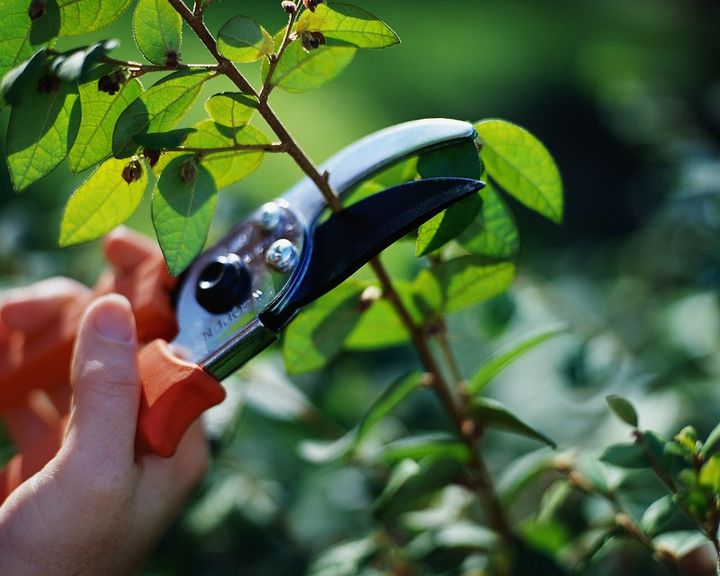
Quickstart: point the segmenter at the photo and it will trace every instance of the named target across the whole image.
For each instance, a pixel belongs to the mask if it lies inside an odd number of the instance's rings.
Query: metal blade
[[[336,214],[315,228],[311,235],[308,255],[287,293],[260,314],[260,319],[264,325],[273,330],[280,330],[302,307],[318,298],[345,280],[376,255],[406,234],[454,203],[480,190],[485,184],[476,180],[460,178],[436,178],[415,181],[391,188],[363,200]]]

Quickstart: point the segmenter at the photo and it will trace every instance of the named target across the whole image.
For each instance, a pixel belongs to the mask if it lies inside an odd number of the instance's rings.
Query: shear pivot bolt
[[[199,277],[196,292],[196,297],[201,306],[210,312],[216,314],[221,314],[229,311],[250,297],[252,281],[250,273],[237,255],[230,254],[226,256],[220,256],[204,268]]]
[[[282,218],[282,210],[278,204],[274,202],[268,202],[261,207],[257,220],[260,227],[266,232],[270,232],[278,228]]]
[[[266,263],[273,269],[278,272],[286,273],[292,271],[298,263],[299,258],[298,251],[293,243],[286,239],[279,239],[270,245],[266,253]]]

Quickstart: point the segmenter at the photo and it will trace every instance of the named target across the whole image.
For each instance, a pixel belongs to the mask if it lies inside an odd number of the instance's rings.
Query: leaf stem
[[[104,56],[100,60],[105,64],[121,67],[128,68],[134,77],[138,77],[147,73],[167,71],[184,70],[218,70],[218,64],[184,64],[180,63],[173,65],[151,65],[130,61],[126,61]]]

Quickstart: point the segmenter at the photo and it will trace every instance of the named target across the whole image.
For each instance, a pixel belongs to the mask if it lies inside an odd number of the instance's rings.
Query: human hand
[[[0,508],[0,572],[15,574],[128,574],[138,569],[156,541],[173,518],[206,467],[207,450],[202,431],[197,422],[185,435],[175,456],[169,459],[147,456],[135,459],[134,447],[140,391],[137,369],[137,342],[133,317],[128,302],[120,296],[106,296],[95,301],[87,311],[79,330],[72,370],[72,402],[67,429],[59,452],[36,474],[19,486]],[[13,297],[0,308],[0,346],[12,330],[29,330],[64,302],[85,294],[86,288],[66,280],[57,279],[36,285],[19,297]],[[8,416],[9,427],[21,450],[37,443],[38,439],[62,428],[64,407],[69,403],[60,386],[52,395],[36,401]],[[125,265],[132,266],[133,250],[120,250]],[[122,242],[114,243],[116,249],[129,239],[125,236]],[[112,260],[112,241],[107,251]]]

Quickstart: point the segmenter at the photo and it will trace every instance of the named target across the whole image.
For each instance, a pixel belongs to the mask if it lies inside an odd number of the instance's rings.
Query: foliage
[[[541,419],[538,408],[503,395],[504,380],[523,356],[561,333],[592,332],[568,364],[568,378],[595,386],[613,377],[593,366],[599,336],[586,327],[550,326],[517,338],[493,354],[477,331],[471,343],[474,368],[458,363],[452,348],[461,348],[458,325],[477,320],[486,334],[503,333],[517,304],[509,289],[522,267],[518,221],[525,237],[526,208],[553,223],[563,222],[566,206],[559,170],[544,144],[518,124],[492,118],[476,122],[477,141],[425,154],[374,176],[343,199],[345,204],[404,181],[435,176],[483,178],[487,187],[419,227],[414,247],[419,259],[393,278],[390,287],[364,270],[310,306],[287,329],[281,346],[288,373],[303,374],[307,395],[275,369],[249,366],[240,401],[226,403],[220,456],[207,483],[175,532],[211,541],[224,524],[261,540],[256,548],[258,573],[361,574],[591,574],[607,558],[625,558],[620,542],[633,541],[647,549],[646,559],[677,573],[683,560],[717,539],[720,499],[719,427],[704,436],[688,426],[669,439],[638,424],[646,422],[645,412],[618,393],[606,397],[618,424],[630,426],[632,441],[605,446],[601,451],[550,452],[545,446],[500,473],[485,460],[509,461],[503,451],[522,442],[569,446],[543,427],[572,417],[568,407],[554,397],[551,418]],[[272,154],[299,154],[268,102],[276,89],[299,94],[324,86],[347,68],[360,50],[391,47],[401,40],[392,28],[364,8],[338,2],[286,2],[288,26],[261,25],[254,15],[232,14],[210,34],[212,65],[185,62],[189,34],[196,36],[211,2],[197,2],[191,11],[177,0],[47,2],[37,19],[28,19],[27,4],[11,1],[0,27],[0,73],[9,114],[6,155],[15,190],[30,188],[64,161],[79,178],[62,218],[59,241],[64,247],[100,237],[135,213],[147,191],[155,231],[171,272],[179,275],[205,244],[222,190],[250,176]],[[61,51],[69,37],[99,30],[127,12],[132,11],[132,33],[144,63],[115,58],[116,43],[107,41]],[[368,364],[403,354],[403,344],[425,344],[432,360],[404,371],[388,360],[371,387],[362,388],[348,362]],[[201,96],[209,95],[203,120],[182,124]],[[151,571],[178,574],[178,565],[164,572],[162,548]],[[320,392],[317,383],[326,379],[337,382],[336,392]],[[243,432],[253,427],[261,432],[243,445]],[[535,388],[535,374],[526,374],[523,386]],[[284,510],[287,498],[296,498],[292,513]],[[524,498],[531,500],[530,511],[519,514]],[[245,78],[259,72],[257,88]]]

